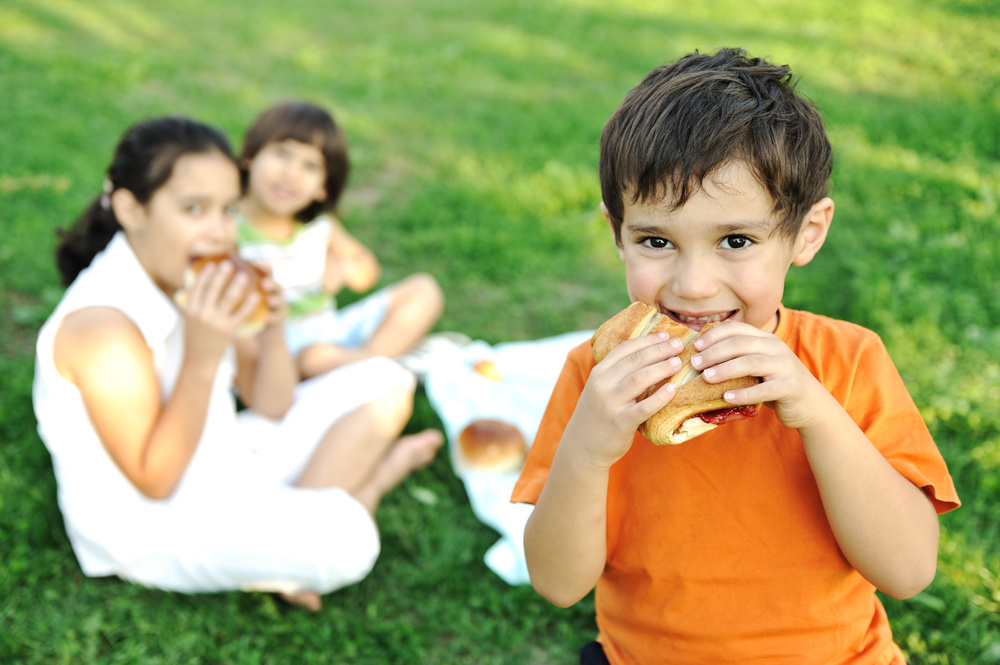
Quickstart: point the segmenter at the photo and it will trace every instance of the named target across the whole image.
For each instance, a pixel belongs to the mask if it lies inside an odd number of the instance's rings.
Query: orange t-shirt
[[[630,450],[610,471],[607,508],[607,562],[596,588],[595,600],[599,640],[612,664],[673,663],[903,664],[903,656],[893,642],[884,610],[871,585],[843,557],[828,523],[814,479],[796,431],[780,424],[772,409],[763,408],[755,418],[729,423],[680,446],[654,446],[638,434]],[[776,333],[843,406],[897,471],[927,493],[939,514],[958,507],[960,501],[943,460],[880,339],[873,332],[849,323],[782,307]],[[547,477],[557,445],[594,365],[589,342],[572,349],[557,383],[511,501],[535,503]]]

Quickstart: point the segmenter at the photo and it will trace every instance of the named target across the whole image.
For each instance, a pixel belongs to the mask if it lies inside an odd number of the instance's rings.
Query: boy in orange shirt
[[[818,111],[795,93],[790,70],[730,48],[713,55],[693,53],[651,72],[625,99],[603,130],[600,161],[603,207],[624,263],[629,296],[696,330],[715,320],[725,322],[702,336],[692,363],[710,383],[743,376],[763,377],[759,385],[725,394],[730,405],[767,404],[757,417],[727,424],[679,446],[654,447],[635,430],[674,396],[671,383],[638,403],[640,393],[678,370],[678,343],[655,334],[624,342],[597,365],[588,342],[570,351],[512,499],[537,504],[525,529],[525,550],[533,587],[553,604],[569,607],[596,586],[598,641],[583,648],[581,663],[904,663],[874,589],[902,599],[922,591],[935,576],[939,534],[938,515],[960,505],[946,466],[879,337],[856,325],[782,307],[784,279],[791,265],[806,265],[825,242],[835,207],[827,192],[833,157]]]

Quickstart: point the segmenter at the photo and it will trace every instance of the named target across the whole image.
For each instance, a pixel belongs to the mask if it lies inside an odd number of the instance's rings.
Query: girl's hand
[[[263,268],[268,275],[261,280],[261,287],[267,294],[266,303],[270,312],[268,319],[268,325],[266,330],[281,329],[281,323],[287,319],[288,313],[288,306],[280,286],[274,281],[269,268]]]
[[[239,325],[248,318],[258,304],[260,297],[255,290],[251,290],[250,277],[239,272],[234,276],[234,267],[228,260],[217,265],[211,264],[204,266],[189,291],[188,298],[184,311],[186,328],[185,349],[188,356],[216,363],[234,337],[235,332]]]
[[[617,347],[593,369],[563,437],[563,442],[571,442],[594,468],[608,469],[628,451],[640,424],[666,405],[676,392],[675,386],[668,383],[642,401],[637,401],[644,391],[677,372],[682,364],[676,356],[684,347],[679,339],[671,339],[665,332],[625,341]]]
[[[747,376],[762,377],[762,383],[749,388],[729,391],[723,396],[726,401],[736,406],[762,402],[774,409],[780,421],[788,427],[796,429],[808,428],[822,415],[823,403],[830,395],[784,342],[772,334],[745,323],[729,322],[714,328],[695,341],[695,348],[700,352],[691,358],[691,365],[703,372],[703,377],[707,383],[717,383],[725,380]]]

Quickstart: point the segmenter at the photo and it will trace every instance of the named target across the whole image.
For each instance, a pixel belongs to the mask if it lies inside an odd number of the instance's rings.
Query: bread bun
[[[183,310],[186,306],[189,295],[189,291],[193,286],[200,272],[209,264],[217,265],[227,260],[234,266],[233,276],[242,273],[248,275],[251,281],[247,293],[256,291],[259,296],[258,304],[249,316],[237,329],[235,335],[240,338],[252,337],[258,334],[266,327],[270,313],[267,303],[268,294],[262,286],[262,279],[267,275],[262,269],[235,254],[216,254],[198,257],[192,260],[184,274],[184,286],[175,293],[174,298],[175,303]]]
[[[595,361],[600,362],[613,349],[624,341],[655,332],[667,332],[671,338],[681,339],[686,346],[678,356],[683,364],[679,371],[667,379],[650,387],[639,396],[639,401],[646,398],[668,382],[677,385],[677,392],[668,404],[639,427],[639,432],[648,440],[657,445],[682,443],[731,420],[753,417],[758,411],[760,404],[735,407],[721,398],[727,390],[751,387],[758,384],[761,379],[754,377],[742,377],[713,384],[707,383],[699,371],[690,365],[690,360],[697,352],[692,342],[719,323],[710,323],[697,332],[659,313],[656,309],[641,302],[636,302],[604,323],[595,333],[591,341]]]
[[[470,422],[461,432],[459,438],[459,447],[462,460],[467,468],[474,471],[486,471],[499,473],[519,470],[523,464],[526,450],[526,441],[519,429],[510,423],[493,419],[481,419]]]

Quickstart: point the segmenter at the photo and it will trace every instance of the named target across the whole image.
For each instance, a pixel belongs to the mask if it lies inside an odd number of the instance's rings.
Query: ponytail
[[[121,227],[107,202],[107,195],[102,195],[90,204],[71,229],[57,229],[59,240],[55,254],[57,268],[61,274],[63,286],[67,286],[73,282],[80,272],[89,266],[95,256],[105,248],[115,234]]]
[[[103,194],[92,201],[70,229],[57,231],[59,239],[55,254],[56,264],[66,287],[77,277],[107,245],[121,227],[110,204],[111,194],[117,189],[128,189],[140,204],[145,205],[170,178],[176,161],[185,155],[218,152],[235,162],[228,140],[219,130],[189,119],[180,117],[164,117],[141,122],[128,129],[118,143],[112,163],[108,169]]]

